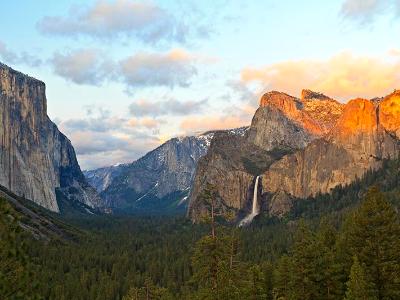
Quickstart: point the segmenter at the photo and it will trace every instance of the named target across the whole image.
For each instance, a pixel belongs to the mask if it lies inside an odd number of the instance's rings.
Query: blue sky
[[[82,168],[91,168],[134,160],[169,138],[214,129],[236,127],[249,124],[260,95],[267,90],[276,89],[298,96],[303,88],[310,88],[327,94],[344,102],[353,97],[371,97],[383,95],[400,86],[400,0],[274,1],[227,1],[223,0],[183,1],[145,1],[123,0],[83,1],[66,0],[52,1],[21,0],[1,2],[0,60],[16,69],[42,80],[46,83],[49,115],[74,144]]]

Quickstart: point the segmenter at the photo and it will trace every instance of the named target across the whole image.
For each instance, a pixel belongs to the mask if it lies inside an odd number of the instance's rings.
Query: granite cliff
[[[288,155],[271,165],[269,169],[263,174],[264,191],[274,194],[278,193],[299,198],[304,198],[320,193],[329,193],[335,186],[348,184],[363,175],[369,169],[375,170],[381,167],[383,159],[395,158],[399,156],[400,146],[397,134],[399,129],[400,110],[400,99],[397,92],[386,97],[378,103],[364,99],[354,99],[347,103],[341,116],[330,132],[322,138],[314,141],[305,148],[295,153]],[[280,204],[270,205],[271,210],[283,213],[280,209],[275,206]]]
[[[400,126],[400,92],[396,91],[390,95],[372,100],[360,99],[351,100],[345,105],[325,95],[307,90],[303,90],[300,99],[286,94],[273,91],[266,94],[260,99],[260,105],[255,114],[248,132],[243,137],[231,139],[225,136],[215,136],[209,151],[199,162],[191,195],[188,214],[196,222],[209,209],[199,196],[207,182],[216,187],[218,193],[217,206],[223,216],[226,212],[234,213],[239,219],[249,212],[254,186],[255,176],[260,175],[259,199],[261,211],[281,216],[291,208],[291,201],[320,193],[329,193],[334,186],[347,184],[362,176],[367,170],[380,168],[384,159],[397,157],[400,150],[399,142]]]
[[[260,105],[253,118],[251,125],[246,133],[240,136],[231,136],[227,133],[216,135],[206,156],[199,161],[190,198],[188,214],[195,222],[208,210],[207,205],[201,201],[201,194],[207,182],[215,186],[219,194],[218,205],[223,214],[230,212],[241,215],[247,211],[251,205],[251,200],[253,193],[255,176],[262,174],[269,168],[272,163],[289,154],[304,148],[313,141],[323,136],[333,125],[332,119],[338,118],[344,106],[338,102],[323,95],[309,91],[305,91],[301,99],[276,91],[272,91],[264,95],[260,100]],[[328,114],[331,110],[333,117]]]
[[[38,204],[56,213],[60,210],[57,200],[57,194],[67,201],[82,203],[93,208],[101,205],[102,200],[94,189],[88,184],[79,167],[74,150],[69,140],[59,131],[57,127],[47,116],[47,102],[45,94],[45,83],[16,71],[0,63],[0,125],[0,184],[17,195],[33,201]]]

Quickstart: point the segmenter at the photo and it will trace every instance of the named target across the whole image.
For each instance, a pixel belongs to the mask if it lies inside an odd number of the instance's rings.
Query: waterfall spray
[[[239,228],[240,227],[250,224],[254,218],[256,216],[259,214],[258,197],[258,191],[259,177],[261,176],[257,176],[255,181],[254,188],[253,196],[252,209],[251,213],[244,218],[239,224]]]

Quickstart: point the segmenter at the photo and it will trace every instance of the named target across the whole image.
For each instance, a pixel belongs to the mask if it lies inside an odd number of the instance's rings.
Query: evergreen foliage
[[[219,300],[232,299],[321,299],[373,299],[400,299],[400,227],[397,206],[400,202],[398,178],[400,162],[387,162],[387,169],[368,174],[364,179],[346,188],[341,188],[330,196],[318,194],[314,203],[296,204],[293,211],[281,220],[270,218],[258,218],[247,228],[234,228],[218,222],[218,211],[207,217],[204,224],[196,225],[182,217],[81,216],[60,221],[59,225],[68,222],[69,233],[80,233],[68,240],[52,239],[47,242],[35,239],[21,227],[20,213],[4,200],[0,199],[0,299],[99,299],[138,299],[215,299]],[[214,206],[217,196],[210,185],[206,195],[209,205]],[[382,191],[375,188],[367,190],[370,184],[378,184]]]
[[[0,294],[3,299],[35,299],[39,298],[36,294],[34,280],[32,280],[33,274],[26,252],[26,247],[22,230],[18,223],[17,215],[12,213],[13,212],[11,207],[4,199],[0,199]]]
[[[357,257],[358,256],[354,256],[353,264],[351,268],[349,281],[347,283],[347,290],[345,300],[374,300],[378,299],[376,287],[373,285],[371,276],[367,274],[366,270],[360,263]]]

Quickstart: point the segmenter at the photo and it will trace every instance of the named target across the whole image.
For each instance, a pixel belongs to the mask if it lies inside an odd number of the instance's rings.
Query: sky
[[[82,169],[91,169],[135,160],[172,137],[197,134],[208,130],[232,128],[249,125],[261,95],[270,90],[278,90],[298,97],[304,87],[324,93],[342,102],[357,97],[371,98],[387,94],[400,86],[400,0],[343,0],[315,1],[197,0],[90,0],[86,1],[68,0],[20,0],[16,1],[1,1],[0,38],[0,61],[10,66],[45,82],[49,116],[73,143]]]

